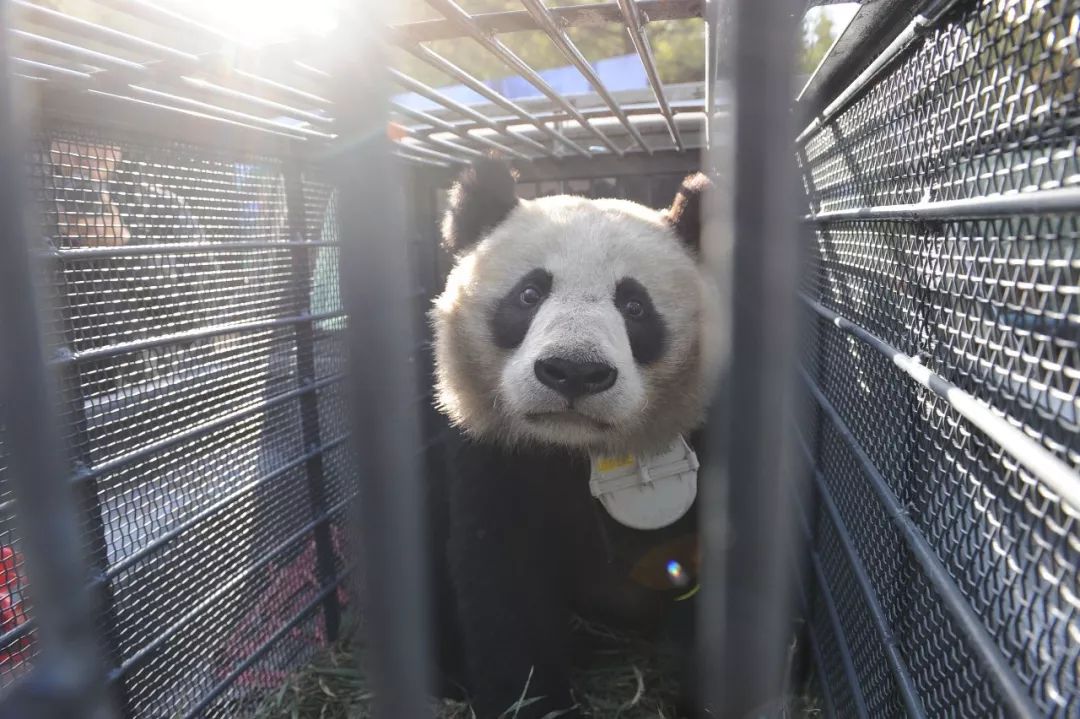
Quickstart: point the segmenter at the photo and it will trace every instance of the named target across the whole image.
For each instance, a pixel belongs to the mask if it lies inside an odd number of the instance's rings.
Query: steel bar
[[[179,103],[213,114],[217,114],[247,123],[263,126],[287,133],[292,133],[320,139],[333,139],[333,134],[311,129],[306,127],[291,125],[273,119],[260,116],[202,101],[194,98],[154,89],[146,86],[133,84],[128,86],[135,91],[162,100]]]
[[[235,69],[235,75],[246,78],[252,82],[290,94],[298,98],[320,105],[333,105],[329,100],[321,96],[276,80],[258,75],[242,69]]]
[[[359,536],[357,551],[366,576],[381,580],[362,583],[366,649],[370,662],[376,719],[423,718],[432,714],[428,699],[431,652],[426,568],[425,515],[420,460],[415,451],[421,442],[418,412],[407,404],[418,393],[413,348],[416,344],[412,273],[407,238],[405,184],[385,131],[389,105],[386,49],[378,39],[384,24],[378,20],[380,5],[372,4],[343,18],[334,45],[339,53],[331,68],[333,94],[342,142],[334,146],[329,162],[333,182],[339,191],[338,214],[341,237],[340,268],[342,300],[349,318],[345,335],[348,363],[348,406],[357,463],[358,493],[351,524]]]
[[[295,62],[285,59],[306,46],[306,40],[276,43],[257,49],[248,46],[243,39],[201,22],[171,8],[146,0],[98,0],[124,13],[132,15],[158,27],[183,27],[185,33],[195,36],[211,47],[220,48],[224,44],[225,48],[198,55],[198,65],[193,64],[182,58],[172,58],[149,65],[145,68],[156,77],[168,79],[187,70],[197,68],[225,82],[240,76],[254,83],[323,105],[330,104],[326,98],[246,69],[244,60],[250,60],[249,64],[261,69],[271,65],[278,67],[300,67]]]
[[[56,55],[65,57],[96,66],[117,67],[132,71],[141,72],[145,70],[144,65],[110,54],[101,52],[19,29],[9,28],[7,32],[28,44],[39,48]]]
[[[84,467],[71,478],[72,483],[80,483],[100,476],[185,441],[190,440],[231,424],[243,418],[310,393],[314,393],[323,388],[342,381],[346,376],[342,373],[338,373],[307,384],[299,388],[277,394],[259,402],[223,415],[142,446],[136,449],[92,466]]]
[[[621,12],[614,2],[600,2],[550,8],[560,26],[569,27],[601,26],[621,22]],[[648,22],[702,17],[704,0],[638,0],[637,4]],[[534,30],[539,29],[537,21],[525,10],[500,11],[473,15],[474,21],[482,31],[493,34]],[[436,19],[394,26],[393,30],[413,42],[420,43],[458,38],[464,36],[459,25],[444,19]]]
[[[810,111],[810,107],[819,107],[822,102],[837,95],[859,70],[861,59],[877,56],[880,43],[888,44],[896,28],[907,25],[918,9],[918,3],[913,3],[909,0],[878,0],[874,2],[861,4],[843,30],[833,43],[801,89],[796,99],[797,106],[805,113]]]
[[[416,147],[424,148],[424,143],[433,144],[448,152],[457,152],[468,158],[484,158],[484,153],[473,148],[461,145],[444,139],[432,137],[428,134],[422,133],[411,127],[392,122],[391,126],[397,131],[408,137],[417,143]],[[412,146],[401,143],[405,147]]]
[[[106,4],[110,5],[126,13],[143,19],[151,23],[179,29],[178,26],[182,26],[185,32],[196,32],[202,34],[204,38],[211,40],[217,45],[223,40],[234,46],[245,46],[243,39],[196,20],[161,4],[147,0],[105,0]]]
[[[313,75],[322,79],[328,79],[332,76],[328,73],[307,63],[297,60],[293,60],[292,64],[296,67],[311,75]]]
[[[275,135],[293,140],[306,141],[306,137],[290,128],[273,129],[245,122],[238,121],[212,114],[137,98],[120,94],[89,89],[86,93],[115,100],[167,112],[177,113],[205,120]]]
[[[717,63],[720,30],[718,19],[718,0],[706,0],[705,48],[704,110],[706,115],[705,132],[705,151],[711,151],[713,144],[713,115],[716,107],[715,92],[718,72]]]
[[[818,314],[842,331],[859,339],[890,360],[909,377],[948,403],[951,407],[1021,464],[1048,490],[1076,510],[1080,510],[1080,473],[1040,444],[1004,419],[990,405],[962,390],[945,378],[924,366],[918,358],[905,354],[860,326],[847,320],[818,302],[804,295],[802,301]]]
[[[83,588],[89,573],[76,498],[66,480],[68,472],[65,437],[57,411],[59,395],[46,361],[47,351],[41,323],[49,315],[38,306],[40,269],[30,253],[30,239],[40,233],[30,231],[29,208],[33,207],[25,189],[27,148],[15,114],[16,103],[8,64],[10,33],[0,32],[0,321],[0,423],[5,429],[5,452],[8,464],[5,480],[20,508],[13,520],[25,562],[21,569],[34,595],[34,613],[39,626],[35,641],[40,654],[34,659],[32,670],[15,691],[5,696],[0,715],[46,719],[106,719],[115,715],[106,689],[97,624],[97,608]],[[9,6],[0,0],[0,27],[8,28]]]
[[[471,16],[452,0],[424,0],[432,7],[449,19],[459,24],[470,37],[507,66],[519,74],[553,103],[569,114],[581,127],[589,132],[602,144],[617,155],[621,155],[625,152],[606,135],[598,130],[571,104],[560,95],[534,70],[500,40],[481,31],[472,20]]]
[[[455,79],[495,104],[505,109],[523,121],[532,125],[547,136],[583,156],[590,157],[590,152],[518,105],[491,89],[467,72],[430,49],[420,45],[404,44],[399,43],[401,47],[429,65]],[[447,106],[496,131],[503,132],[504,128],[485,116],[459,103]]]
[[[469,140],[483,144],[493,149],[526,160],[530,158],[516,150],[481,136],[471,135],[468,131],[421,111],[412,109],[395,102],[390,104],[393,111],[416,120]],[[404,87],[445,106],[460,112],[456,107],[457,103],[431,88],[395,70],[389,69],[391,77]],[[548,150],[538,143],[522,136],[513,134],[494,123],[488,124],[484,122],[486,126],[496,128],[499,133],[517,141],[523,141],[531,146],[537,146],[543,153],[550,154]],[[474,113],[482,119],[487,120],[484,116]]]
[[[901,31],[883,52],[878,55],[862,73],[842,92],[796,137],[795,142],[801,143],[826,125],[866,89],[875,78],[901,56],[918,39],[924,35],[935,26],[937,22],[959,0],[934,0]]]
[[[420,144],[413,142],[412,143],[398,142],[397,146],[407,151],[412,154],[425,158],[452,164],[463,164],[467,162],[466,160],[427,148]]]
[[[166,45],[79,18],[54,9],[23,0],[10,0],[11,4],[31,16],[38,16],[39,20],[48,23],[55,23],[59,28],[88,39],[104,44],[113,44],[122,45],[150,53],[154,61],[163,56],[193,62],[198,62],[198,56]]]
[[[240,148],[247,152],[286,158],[297,154],[312,143],[309,139],[293,133],[282,133],[266,128],[212,118],[181,108],[174,108],[134,98],[106,94],[93,91],[74,93],[67,88],[50,84],[42,90],[40,104],[32,109],[36,112],[34,120],[39,127],[48,128],[60,119],[106,126],[115,133],[130,132],[170,142],[187,142],[208,149],[235,153]]]
[[[191,719],[202,715],[213,701],[228,689],[243,673],[249,669],[282,639],[312,613],[316,607],[325,602],[328,596],[334,595],[349,574],[348,568],[338,574],[300,609],[293,618],[279,628],[212,688],[192,707],[183,715],[183,719]]]
[[[220,601],[222,597],[268,563],[314,531],[318,527],[327,523],[343,510],[353,501],[352,497],[346,497],[287,537],[256,560],[250,562],[192,606],[170,625],[131,655],[118,667],[111,672],[108,678],[110,682],[118,681],[153,655],[155,651],[171,637],[201,615],[205,614],[207,608]]]
[[[82,362],[102,359],[149,348],[236,333],[246,333],[309,322],[341,318],[345,316],[341,311],[293,316],[268,320],[212,326],[196,330],[159,335],[145,339],[109,345],[100,348],[76,352],[58,351],[50,363],[54,365],[72,362]]]
[[[92,74],[52,64],[20,57],[13,57],[12,60],[15,66],[26,68],[52,75],[57,75],[72,78],[76,78],[82,81],[86,81],[92,78]]]
[[[534,133],[533,128],[524,128],[520,130],[510,130],[512,126],[521,124],[520,120],[514,117],[504,116],[489,117],[484,116],[484,122],[469,120],[459,121],[452,123],[458,130],[470,131],[482,127],[498,128],[499,132],[508,132],[516,138],[527,137],[524,133]],[[704,105],[698,102],[683,102],[677,107],[673,105],[674,119],[677,125],[690,122],[701,123],[704,118]],[[632,123],[649,122],[653,116],[661,122],[665,122],[663,116],[655,106],[636,104],[631,106],[625,107],[624,111]],[[567,118],[564,113],[554,110],[537,112],[532,115],[538,121],[548,123],[566,122]],[[580,111],[587,118],[600,122],[613,119],[605,108],[584,108]],[[555,155],[548,149],[545,153],[550,157]],[[653,152],[667,152],[661,149]]]
[[[185,75],[179,79],[193,87],[211,92],[226,97],[243,101],[317,123],[332,124],[332,119],[324,115],[263,97],[231,88],[199,78]]]
[[[620,106],[619,102],[612,97],[589,61],[577,47],[563,28],[559,24],[542,0],[521,0],[526,8],[549,38],[593,88],[607,106],[612,115],[617,118],[622,126],[646,154],[652,154],[651,150],[638,130],[630,122]]]
[[[445,168],[451,168],[452,166],[449,162],[445,162],[437,160],[427,159],[404,151],[396,150],[394,153],[395,156],[408,161],[431,166]]]
[[[337,247],[340,243],[328,241],[279,242],[259,241],[228,241],[226,242],[200,242],[156,243],[137,245],[61,248],[45,252],[43,256],[61,259],[67,262],[106,258],[127,257],[161,254],[218,254],[241,253],[263,250],[275,250],[314,249],[326,247]]]
[[[704,541],[700,617],[700,663],[713,671],[715,679],[701,686],[706,711],[720,717],[747,717],[780,700],[794,607],[794,586],[788,555],[799,536],[794,501],[804,486],[805,473],[787,423],[777,417],[799,416],[794,362],[799,314],[796,293],[800,256],[798,183],[791,143],[794,132],[790,110],[798,33],[798,1],[737,0],[725,36],[731,38],[733,89],[732,136],[711,137],[709,164],[726,168],[716,190],[707,196],[702,252],[727,302],[721,328],[728,350],[705,439],[709,455],[700,487]],[[713,32],[719,30],[714,1],[708,9]]]
[[[305,164],[294,160],[283,167],[288,233],[293,239],[293,245],[303,244],[312,228],[308,227],[306,199],[303,177]],[[302,323],[296,326],[295,334],[297,386],[301,388],[311,387],[318,382],[316,363],[316,341],[313,323]],[[319,392],[307,392],[299,396],[300,428],[304,450],[311,450],[319,446],[322,433]],[[327,511],[328,505],[324,457],[321,452],[312,452],[306,461],[304,474],[312,513],[317,515]],[[320,584],[328,584],[335,572],[335,554],[329,526],[323,524],[313,529],[316,552],[316,571]],[[312,254],[304,249],[293,248],[291,268],[294,284],[305,289],[315,287],[314,264]],[[336,593],[327,596],[323,606],[324,624],[328,641],[335,642],[338,638],[341,620],[341,610]],[[304,292],[301,310],[305,314],[311,314],[311,292]]]
[[[801,436],[799,444],[811,468],[811,476],[823,506],[837,536],[843,552],[861,595],[863,605],[870,616],[883,647],[886,659],[892,672],[902,701],[908,717],[919,719],[926,716],[905,661],[900,652],[899,644],[882,607],[875,589],[844,520],[827,484],[815,465],[813,454]],[[815,551],[814,571],[821,567]],[[806,537],[808,543],[813,544],[813,536],[807,530]],[[824,582],[824,576],[818,576],[819,583]],[[807,512],[802,508],[802,512],[805,517]]]
[[[819,223],[864,220],[952,220],[975,219],[1033,214],[1071,213],[1080,211],[1080,186],[1000,195],[981,196],[951,200],[944,200],[905,204],[876,206],[817,212],[803,217],[806,222]]]
[[[538,158],[519,168],[519,182],[529,182],[556,181],[564,178],[585,179],[639,175],[664,174],[688,174],[698,169],[698,160],[694,153],[671,151],[657,151],[651,158],[636,153],[620,159],[611,155],[588,158],[569,156],[558,159]],[[666,202],[672,198],[661,198]]]
[[[1006,657],[1000,650],[942,562],[912,520],[842,417],[815,382],[812,376],[803,369],[801,373],[805,386],[856,458],[869,485],[877,496],[886,514],[900,533],[909,551],[962,633],[962,638],[973,651],[973,658],[986,672],[1009,716],[1032,717],[1041,716],[1025,689],[1019,682]]]
[[[665,119],[671,139],[675,146],[680,151],[684,149],[682,138],[676,125],[672,111],[666,97],[649,40],[644,27],[639,3],[634,0],[617,0],[621,15],[636,51],[640,58],[661,113]]]

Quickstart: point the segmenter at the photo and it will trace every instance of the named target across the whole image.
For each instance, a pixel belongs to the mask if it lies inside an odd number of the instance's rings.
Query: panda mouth
[[[564,410],[562,411],[538,412],[528,413],[524,416],[530,421],[585,426],[596,429],[607,430],[613,426],[608,423],[573,410]]]

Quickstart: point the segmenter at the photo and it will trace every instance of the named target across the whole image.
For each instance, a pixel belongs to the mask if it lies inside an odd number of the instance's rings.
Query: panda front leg
[[[472,461],[461,462],[452,488],[450,556],[462,636],[469,672],[473,706],[477,719],[494,719],[503,716],[519,719],[541,719],[548,716],[579,717],[570,689],[568,674],[569,602],[563,575],[559,533],[550,526],[542,497],[531,495],[531,478],[473,449]]]

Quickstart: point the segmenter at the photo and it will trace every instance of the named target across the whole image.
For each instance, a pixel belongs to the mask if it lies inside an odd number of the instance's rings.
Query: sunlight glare
[[[341,0],[305,0],[301,3],[294,0],[167,0],[161,4],[216,29],[243,44],[255,46],[291,40],[303,36],[324,37],[337,27],[341,6]]]

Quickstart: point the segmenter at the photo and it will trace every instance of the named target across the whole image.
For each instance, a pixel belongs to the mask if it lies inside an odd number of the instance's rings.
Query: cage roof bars
[[[454,0],[426,0],[441,17],[387,28],[382,38],[473,92],[482,104],[472,104],[395,69],[389,72],[395,85],[434,104],[423,110],[394,101],[388,134],[397,144],[397,155],[415,162],[448,167],[492,151],[521,162],[542,157],[649,154],[657,150],[697,149],[702,103],[700,87],[679,103],[672,102],[672,86],[664,85],[646,32],[649,22],[703,17],[705,0],[620,0],[551,8],[544,0],[522,0],[521,10],[471,14]],[[326,98],[329,73],[319,65],[321,50],[306,39],[256,47],[222,29],[213,27],[177,9],[147,0],[101,0],[95,5],[125,20],[124,26],[90,15],[81,16],[39,5],[33,0],[12,0],[14,25],[9,31],[15,50],[15,76],[33,82],[45,108],[74,113],[80,107],[71,97],[87,97],[118,113],[137,111],[150,118],[158,114],[291,143],[325,142],[335,138],[332,104]],[[624,27],[648,84],[640,90],[614,90],[567,33],[569,27]],[[567,94],[503,42],[500,33],[542,31],[590,88],[585,94]],[[508,69],[506,73],[536,89],[536,98],[513,99],[425,44],[447,38],[476,43]]]

